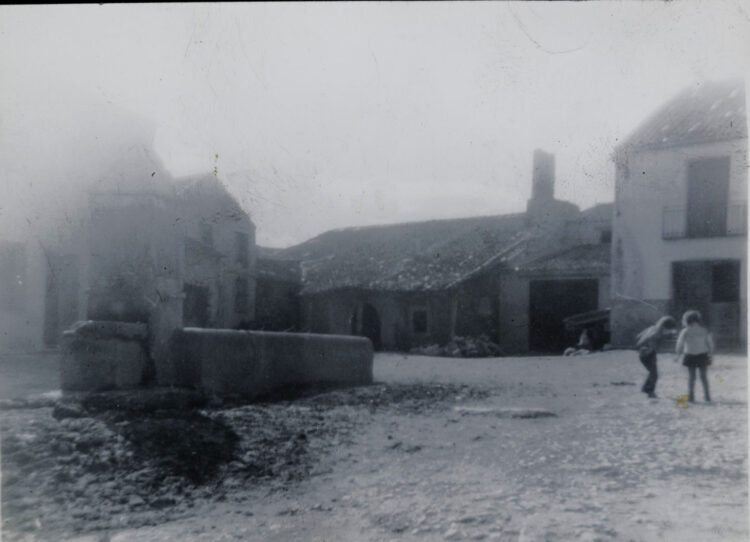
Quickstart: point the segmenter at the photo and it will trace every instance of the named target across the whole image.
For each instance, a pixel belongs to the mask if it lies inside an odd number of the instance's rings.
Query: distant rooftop
[[[588,244],[580,245],[524,263],[519,267],[519,271],[535,274],[554,274],[559,275],[581,273],[595,273],[608,274],[610,269],[611,246],[608,242],[600,244]]]
[[[257,260],[257,266],[256,270],[258,279],[269,279],[279,281],[284,281],[299,284],[301,281],[301,271],[299,262],[292,260],[283,260],[260,257]]]
[[[700,84],[683,91],[651,116],[622,144],[620,148],[638,149],[682,146],[708,142],[747,138],[746,108],[744,84],[742,80]]]
[[[312,293],[345,288],[397,291],[437,290],[449,287],[491,266],[511,264],[524,257],[525,247],[535,239],[535,233],[526,226],[525,213],[397,224],[391,225],[351,228],[329,231],[299,245],[264,255],[268,258],[301,261],[303,293]],[[581,220],[595,220],[611,216],[611,204],[603,204],[581,213]],[[604,249],[596,249],[595,254],[590,254],[598,264],[609,265],[608,252],[604,263],[600,252]]]
[[[431,221],[380,226],[349,228],[327,232],[299,245],[282,251],[277,257],[301,261],[303,274],[303,290],[308,293],[348,287],[394,291],[432,290],[446,287],[470,273],[507,247],[524,226],[524,213],[499,216]]]

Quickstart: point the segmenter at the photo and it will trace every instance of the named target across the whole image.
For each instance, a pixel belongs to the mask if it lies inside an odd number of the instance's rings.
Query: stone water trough
[[[100,391],[112,389],[130,389],[142,386],[147,379],[149,359],[147,344],[148,330],[146,324],[109,321],[81,321],[62,334],[60,351],[61,361],[61,386],[64,391]]]
[[[172,334],[167,356],[153,360],[149,353],[147,325],[118,322],[86,321],[77,324],[63,334],[61,348],[61,378],[63,391],[96,391],[139,388],[149,385],[197,389],[213,395],[237,395],[252,397],[270,393],[281,388],[317,384],[364,385],[373,382],[373,346],[368,338],[353,336],[192,328],[178,329]]]

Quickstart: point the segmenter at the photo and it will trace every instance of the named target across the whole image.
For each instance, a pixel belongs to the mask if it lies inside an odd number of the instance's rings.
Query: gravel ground
[[[46,392],[60,388],[60,378],[57,351],[51,350],[32,353],[10,353],[0,351],[0,401]]]
[[[746,357],[718,356],[710,372],[714,404],[684,404],[685,370],[662,356],[657,400],[649,400],[638,390],[645,373],[632,352],[610,352],[575,358],[448,359],[384,354],[375,357],[376,385],[342,390],[310,390],[302,395],[253,404],[205,402],[195,395],[153,392],[139,396],[106,396],[52,407],[48,401],[22,403],[2,411],[3,527],[5,540],[151,541],[174,540],[372,541],[389,540],[674,540],[691,541],[748,540]]]

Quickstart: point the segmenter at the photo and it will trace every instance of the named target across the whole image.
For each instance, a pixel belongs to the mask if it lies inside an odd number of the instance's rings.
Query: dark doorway
[[[357,315],[358,311],[356,308],[350,319],[351,335],[359,335],[360,331],[359,329],[358,314]]]
[[[209,293],[207,287],[185,284],[184,289],[185,297],[183,303],[183,327],[196,327],[203,328],[208,326],[209,319],[208,306]]]
[[[688,175],[687,226],[687,237],[702,237],[726,235],[730,162],[729,157],[720,157],[694,161],[689,164]]]
[[[702,315],[705,324],[710,327],[718,347],[734,347],[739,343],[740,315],[740,260],[707,261],[696,261],[674,262],[672,266],[672,314],[679,319],[688,310],[698,310]]]
[[[369,338],[372,342],[374,350],[379,351],[381,348],[381,323],[377,312],[373,306],[367,303],[363,305],[362,316],[362,335]]]
[[[709,324],[709,305],[711,294],[712,275],[710,262],[702,261],[689,261],[685,262],[673,262],[672,267],[672,283],[673,289],[672,312],[679,319],[686,310],[698,310],[703,315],[705,324]]]
[[[571,340],[566,331],[563,321],[566,317],[585,312],[594,310],[598,308],[598,279],[573,279],[571,280],[532,280],[530,285],[529,322],[529,346],[531,351],[561,353],[567,347],[572,345],[568,344]]]

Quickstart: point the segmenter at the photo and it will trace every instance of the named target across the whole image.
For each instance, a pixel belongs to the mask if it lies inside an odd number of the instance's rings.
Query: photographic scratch
[[[543,46],[531,35],[513,9],[509,7],[509,10],[512,16],[515,20],[526,37],[539,49],[549,54],[555,54],[553,55],[570,53],[579,51],[585,48],[585,44],[575,48],[574,48],[557,51],[550,50]]]

